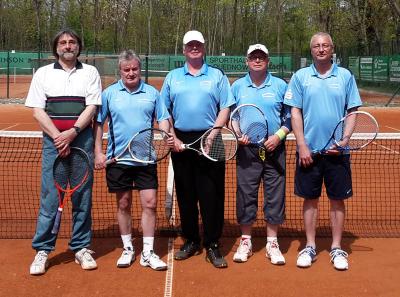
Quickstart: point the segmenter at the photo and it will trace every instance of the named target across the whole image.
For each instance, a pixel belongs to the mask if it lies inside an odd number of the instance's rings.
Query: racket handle
[[[61,220],[62,213],[63,209],[62,208],[58,208],[58,209],[55,219],[52,231],[50,232],[53,234],[58,234],[59,229]]]
[[[107,166],[108,165],[116,162],[115,158],[111,158],[113,159],[109,159],[105,161],[105,166]]]

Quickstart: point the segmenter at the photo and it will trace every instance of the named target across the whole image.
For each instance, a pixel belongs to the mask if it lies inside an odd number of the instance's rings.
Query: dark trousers
[[[204,235],[203,244],[206,248],[212,243],[217,243],[222,234],[224,219],[224,206],[225,190],[224,186],[225,178],[225,162],[215,162],[208,159],[191,150],[187,150],[179,153],[172,153],[172,157],[175,179],[175,185],[181,221],[182,232],[184,237],[188,240],[200,243],[199,224],[199,207],[203,225]],[[184,132],[176,131],[177,137],[185,143],[190,143],[202,135],[202,132]]]

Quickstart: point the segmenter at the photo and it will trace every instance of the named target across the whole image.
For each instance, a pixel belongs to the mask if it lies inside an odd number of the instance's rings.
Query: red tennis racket
[[[55,161],[53,167],[53,175],[55,187],[57,188],[59,200],[59,205],[52,230],[52,234],[57,234],[59,230],[63,210],[64,206],[68,199],[70,197],[87,181],[91,168],[88,155],[83,149],[76,147],[71,147],[69,156],[64,157],[58,156]]]

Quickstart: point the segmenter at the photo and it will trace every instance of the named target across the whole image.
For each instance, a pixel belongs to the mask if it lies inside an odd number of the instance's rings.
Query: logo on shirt
[[[141,98],[137,100],[140,102],[148,103],[152,103],[154,101],[148,98]]]
[[[263,93],[262,96],[264,98],[274,98],[275,96],[275,94],[274,93],[270,93],[266,92],[268,93]]]
[[[290,100],[293,99],[293,94],[291,90],[292,89],[288,89],[286,93],[285,94],[284,99]]]
[[[201,81],[200,84],[200,86],[205,87],[211,87],[212,83],[211,81]]]
[[[176,81],[173,83],[177,86],[179,86],[183,84],[184,83],[183,79],[182,81]]]
[[[341,86],[337,83],[333,83],[329,84],[329,87],[335,89],[339,89],[340,87]]]

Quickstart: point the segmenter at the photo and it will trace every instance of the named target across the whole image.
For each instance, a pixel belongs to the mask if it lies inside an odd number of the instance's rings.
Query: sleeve
[[[347,84],[346,93],[347,110],[352,108],[357,107],[362,105],[362,103],[358,89],[356,83],[354,76],[352,74]]]
[[[220,80],[218,85],[220,109],[222,109],[230,107],[235,104],[235,102],[228,79],[226,75],[223,75]]]
[[[163,84],[160,95],[160,100],[170,113],[172,113],[172,102],[170,97],[170,93],[171,73],[169,73],[166,77]]]
[[[89,81],[86,92],[86,100],[85,98],[86,105],[101,105],[102,101],[102,97],[101,92],[102,89],[100,76],[96,68],[92,66],[92,69]]]
[[[99,105],[99,111],[97,115],[97,122],[103,124],[105,124],[104,123],[108,116],[108,109],[109,111],[108,103],[108,98],[110,95],[110,93],[107,88],[106,90],[104,90],[101,96],[101,99],[102,103],[100,107]]]
[[[159,122],[170,118],[170,115],[166,106],[163,100],[161,100],[160,94],[156,89],[154,95],[156,98],[156,120]]]
[[[288,105],[293,107],[302,108],[303,104],[303,91],[301,83],[296,72],[292,77],[290,81],[286,92],[284,98],[284,104]]]
[[[238,100],[239,93],[238,95],[239,91],[238,81],[237,81],[233,83],[231,87],[232,96],[233,96],[234,103],[231,107],[231,111],[232,111],[238,106],[239,98]]]
[[[37,107],[38,108],[43,108],[43,110],[46,106],[46,94],[44,88],[42,84],[44,72],[44,69],[39,69],[34,75],[31,82],[27,97],[25,102],[25,106],[33,108]]]
[[[283,126],[287,128],[290,132],[292,130],[291,125],[291,107],[288,105],[284,103],[284,97],[287,91],[288,85],[285,83],[287,82],[282,82],[280,86],[280,95],[282,98],[281,120],[281,126]]]

